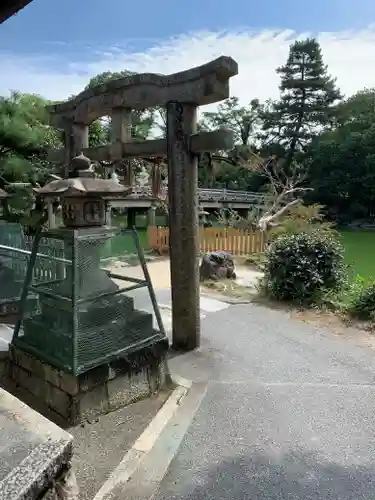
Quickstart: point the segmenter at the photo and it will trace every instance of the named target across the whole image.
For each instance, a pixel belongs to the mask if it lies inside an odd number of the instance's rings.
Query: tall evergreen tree
[[[325,127],[334,121],[336,104],[341,98],[340,92],[337,88],[334,79],[328,74],[327,67],[324,63],[320,46],[316,39],[311,38],[300,41],[295,41],[290,47],[289,55],[286,64],[275,71],[281,76],[280,91],[281,95],[279,100],[273,103],[264,114],[263,132],[270,142],[284,147],[286,164],[290,165],[297,153],[305,151],[311,139]]]

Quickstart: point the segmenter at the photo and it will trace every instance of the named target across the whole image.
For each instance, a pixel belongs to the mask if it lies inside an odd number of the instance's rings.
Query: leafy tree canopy
[[[334,129],[324,132],[312,142],[309,153],[311,163],[309,177],[311,185],[314,189],[312,193],[313,198],[326,206],[332,214],[345,222],[349,219],[367,217],[375,209],[375,90],[365,90],[354,95],[340,105],[338,114],[337,125]]]

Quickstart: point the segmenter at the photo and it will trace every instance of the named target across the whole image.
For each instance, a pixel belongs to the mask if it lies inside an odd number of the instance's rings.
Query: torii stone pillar
[[[199,248],[198,235],[198,165],[197,156],[190,153],[190,142],[189,137],[197,131],[197,106],[170,101],[167,105],[167,144],[168,174],[169,223],[170,233],[169,237],[170,247],[171,282],[180,284],[172,288],[172,302],[173,348],[180,350],[192,350],[200,345],[200,311],[198,255]]]
[[[64,177],[68,178],[69,172],[69,166],[72,159],[80,154],[84,149],[88,148],[89,142],[89,128],[87,124],[83,124],[74,122],[73,120],[65,119],[64,122],[65,151],[64,168]]]
[[[132,112],[130,108],[124,107],[117,107],[112,110],[111,115],[111,128],[110,130],[111,148],[112,157],[118,161],[122,161],[122,152],[123,144],[128,144],[132,142],[131,130],[132,128]]]

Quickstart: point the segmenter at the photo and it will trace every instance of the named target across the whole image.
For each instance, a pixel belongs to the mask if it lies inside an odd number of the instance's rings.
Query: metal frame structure
[[[166,335],[147,265],[137,232],[133,229],[119,229],[118,233],[131,235],[135,244],[145,279],[129,277],[112,273],[106,269],[107,277],[119,280],[134,283],[130,286],[121,287],[118,291],[100,295],[95,300],[104,298],[106,296],[127,292],[147,286],[159,330],[153,335],[141,341],[126,345],[115,352],[105,353],[100,357],[95,358],[88,364],[77,366],[77,359],[77,342],[77,308],[84,300],[77,297],[73,286],[72,300],[65,297],[60,297],[53,293],[42,289],[45,283],[33,284],[33,277],[36,261],[40,257],[72,265],[74,274],[75,267],[72,263],[74,259],[74,247],[72,261],[44,255],[37,252],[42,237],[48,237],[50,231],[39,231],[35,236],[20,301],[20,312],[14,330],[12,343],[22,349],[31,353],[46,362],[55,366],[57,362],[22,340],[22,326],[27,310],[27,302],[30,292],[70,302],[73,315],[73,363],[69,370],[65,365],[57,366],[76,376],[90,369],[117,358],[126,355],[138,349],[152,344],[157,340],[166,339]],[[104,232],[113,233],[113,229],[108,229]],[[79,238],[78,231],[74,231],[76,237]]]

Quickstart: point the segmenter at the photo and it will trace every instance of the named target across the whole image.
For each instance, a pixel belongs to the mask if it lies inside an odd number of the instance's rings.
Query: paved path
[[[246,499],[251,500],[369,500],[375,498],[375,351],[363,346],[353,338],[343,338],[313,326],[291,319],[287,314],[253,305],[236,305],[208,314],[202,321],[202,347],[195,352],[172,357],[170,363],[171,372],[206,384],[207,391],[179,449],[160,484],[154,500]]]
[[[156,289],[155,291],[164,327],[168,336],[171,337],[172,327],[172,315],[171,296],[170,289]],[[200,297],[200,316],[202,321],[208,316],[219,312],[230,307],[230,304],[217,299],[203,296]],[[152,303],[149,297],[148,291],[144,288],[140,289],[128,294],[133,296],[135,300],[135,307],[153,313]],[[155,315],[154,318],[154,326],[157,326]]]

